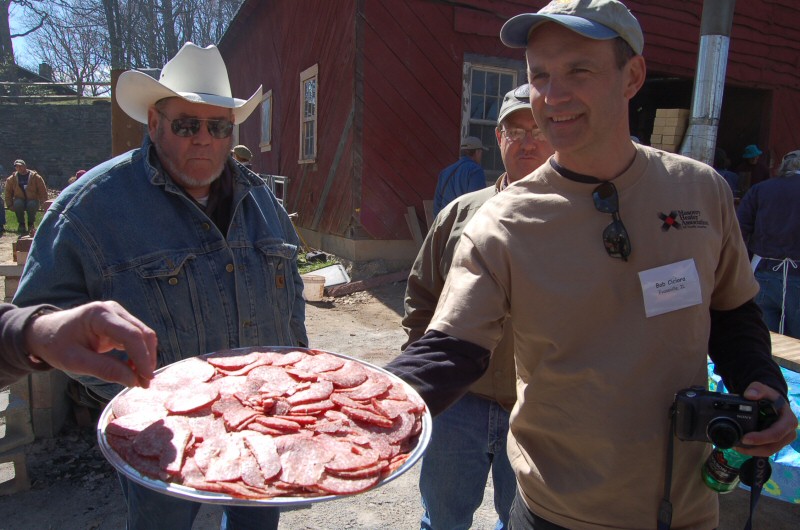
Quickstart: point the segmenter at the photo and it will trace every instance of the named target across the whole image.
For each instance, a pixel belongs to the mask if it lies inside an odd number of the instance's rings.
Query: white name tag
[[[683,261],[639,272],[640,281],[643,293],[646,316],[651,317],[700,304],[702,300],[702,296],[698,274],[693,258]]]

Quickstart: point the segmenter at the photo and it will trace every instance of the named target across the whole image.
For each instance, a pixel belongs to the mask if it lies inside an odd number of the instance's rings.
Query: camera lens
[[[727,449],[732,447],[738,442],[742,435],[740,426],[735,422],[727,418],[714,418],[708,423],[706,432],[709,440],[717,447],[723,449]]]

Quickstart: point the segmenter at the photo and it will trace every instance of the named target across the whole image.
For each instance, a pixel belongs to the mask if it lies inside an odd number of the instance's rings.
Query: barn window
[[[493,181],[504,171],[504,167],[495,135],[498,114],[504,95],[509,91],[517,86],[517,80],[519,76],[519,69],[514,67],[506,67],[466,62],[464,70],[464,114],[462,128],[462,136],[474,136],[480,138],[489,151],[485,152],[482,159],[482,163],[488,180]]]
[[[263,95],[260,107],[261,111],[261,133],[259,146],[262,152],[271,150],[272,109],[272,90],[270,90]]]
[[[300,156],[299,163],[311,163],[316,161],[317,149],[318,83],[318,65],[315,65],[300,73],[300,100],[301,104],[300,113]]]

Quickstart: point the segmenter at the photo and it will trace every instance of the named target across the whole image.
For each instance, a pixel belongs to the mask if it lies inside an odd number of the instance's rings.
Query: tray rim
[[[430,441],[432,433],[432,418],[427,404],[422,414],[422,429],[418,436],[416,445],[408,455],[406,461],[396,470],[373,486],[359,493],[334,495],[273,497],[260,499],[245,499],[225,494],[194,489],[183,485],[171,483],[144,476],[124,460],[110,445],[105,435],[105,429],[113,412],[113,403],[136,387],[130,387],[123,390],[108,403],[99,418],[96,426],[98,443],[102,454],[118,473],[133,481],[154,491],[189,501],[232,506],[288,507],[347,498],[376,489],[400,477],[415,465],[422,457]],[[395,383],[399,382],[407,393],[411,393],[424,403],[418,392],[402,379],[381,367],[360,359],[348,355],[315,348],[280,346],[255,346],[226,349],[207,353],[174,362],[153,372],[157,374],[180,363],[221,354],[245,354],[255,351],[272,351],[280,353],[295,351],[325,353],[356,362],[387,376]]]

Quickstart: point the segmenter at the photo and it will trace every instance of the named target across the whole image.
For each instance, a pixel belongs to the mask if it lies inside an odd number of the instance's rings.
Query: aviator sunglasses
[[[216,139],[224,139],[230,137],[233,130],[234,124],[231,120],[225,119],[206,119],[191,117],[187,117],[171,119],[159,110],[156,111],[170,123],[171,129],[176,136],[183,137],[192,137],[198,133],[202,122],[206,122],[206,126],[209,134]]]
[[[631,252],[631,248],[630,239],[624,225],[621,220],[619,213],[619,200],[617,190],[613,183],[609,182],[604,182],[595,188],[592,195],[595,207],[599,212],[612,214],[612,222],[605,229],[602,235],[604,245],[609,256],[626,261]]]

